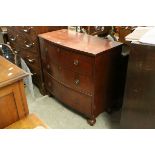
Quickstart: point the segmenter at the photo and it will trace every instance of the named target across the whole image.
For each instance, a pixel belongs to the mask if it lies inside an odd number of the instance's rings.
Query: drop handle
[[[32,28],[33,27],[28,27],[30,28],[25,29],[27,28],[23,29],[23,32],[28,33],[29,33]]]
[[[28,44],[26,40],[25,42],[24,42],[26,47],[28,48],[32,48],[30,47],[34,46],[34,43],[30,43]]]
[[[16,38],[19,36],[17,35],[16,37],[12,37],[14,36],[10,37],[10,40],[14,42],[15,40],[16,42]]]
[[[79,63],[79,61],[78,60],[74,60],[74,64],[76,67]]]
[[[34,63],[35,61],[35,59],[30,59],[28,55],[27,57],[27,61],[31,63]]]
[[[18,50],[15,50],[14,53],[17,54],[21,51]]]
[[[77,79],[73,82],[77,85],[81,84],[80,83],[80,80],[78,79]]]
[[[17,39],[15,38],[10,38],[11,41],[15,41]]]

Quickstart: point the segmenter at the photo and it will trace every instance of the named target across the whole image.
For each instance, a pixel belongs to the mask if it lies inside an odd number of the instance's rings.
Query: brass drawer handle
[[[13,41],[17,40],[16,39],[16,37],[12,38],[11,36],[10,40]]]
[[[21,51],[19,50],[14,50],[14,53],[17,54]]]
[[[12,37],[14,36],[10,37],[10,39],[12,42],[16,41],[16,40],[18,36],[18,34],[16,37]]]
[[[79,63],[79,61],[78,60],[74,60],[74,64],[76,67]]]
[[[30,59],[28,55],[27,57],[27,61],[31,63],[34,63],[35,61],[35,59]]]
[[[80,80],[78,79],[77,79],[73,82],[77,85],[81,84],[80,83]]]
[[[34,43],[30,43],[28,44],[26,40],[25,42],[24,42],[26,47],[29,48],[33,47],[34,45]]]
[[[33,75],[37,75],[37,73],[32,73]]]
[[[28,33],[29,33],[32,28],[33,27],[28,27],[30,28],[25,29],[27,28],[22,29],[23,32]]]

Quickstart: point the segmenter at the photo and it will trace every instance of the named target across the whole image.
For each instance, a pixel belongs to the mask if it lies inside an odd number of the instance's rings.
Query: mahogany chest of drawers
[[[34,84],[36,84],[40,90],[41,93],[44,94],[44,89],[42,76],[42,72],[41,63],[39,46],[38,35],[39,34],[64,28],[65,27],[57,26],[9,26],[11,27],[7,27],[9,41],[11,46],[16,54],[22,58],[23,58],[26,63],[30,69],[33,75],[32,76]]]
[[[43,75],[47,92],[51,94],[60,101],[69,107],[82,114],[88,119],[88,124],[92,125],[96,122],[95,118],[113,104],[116,100],[116,96],[115,94],[118,90],[116,86],[118,79],[119,60],[120,60],[122,48],[122,43],[115,42],[84,34],[63,29],[61,30],[55,31],[42,34],[39,35],[40,47],[41,51],[41,55],[43,70]]]

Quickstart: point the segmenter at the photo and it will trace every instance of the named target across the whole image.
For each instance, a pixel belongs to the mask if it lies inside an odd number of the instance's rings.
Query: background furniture
[[[60,30],[46,33],[39,35],[41,54],[42,63],[45,86],[47,93],[51,94],[71,108],[82,114],[88,118],[88,122],[91,126],[96,122],[95,118],[102,112],[116,104],[121,97],[120,90],[121,88],[117,85],[122,79],[119,72],[122,48],[122,44],[120,43],[102,39],[89,35],[64,29]]]
[[[121,120],[121,124],[122,128],[155,128],[155,46],[153,45],[135,44],[131,44],[131,52],[129,56],[129,60],[127,72],[127,80],[126,84],[124,101],[122,111]]]
[[[0,26],[0,43],[7,43],[8,42],[8,38],[7,31],[6,27]]]
[[[6,127],[5,129],[44,129],[48,128],[48,126],[34,114],[30,114],[28,115],[22,119],[21,119],[18,121],[17,121],[14,123]]]
[[[118,41],[119,41],[128,45],[129,43],[130,45],[130,42],[125,40],[125,38],[126,36],[134,31],[135,26],[115,26],[115,32],[118,33]]]
[[[13,129],[23,129],[42,128],[48,128],[48,126],[43,122],[35,115],[33,114],[29,114],[29,112],[25,94],[24,89],[23,78],[27,76],[28,74],[24,71],[4,58],[0,56],[0,71],[1,69],[0,76],[0,128]]]
[[[17,58],[14,53],[11,47],[10,46],[10,45],[4,43],[0,43],[0,55],[7,59],[11,62],[15,64],[17,64]]]
[[[22,70],[15,65],[11,63],[4,58],[0,56],[0,99],[0,128],[3,128],[23,118],[29,114],[25,95],[24,91],[23,78],[27,76],[27,73]]]
[[[39,43],[37,35],[41,33],[45,33],[45,32],[57,30],[62,28],[64,27],[58,26],[9,26],[11,27],[7,27],[8,36],[10,44],[14,51],[14,53],[18,55],[25,60],[26,63],[30,69],[33,75],[32,78],[35,85],[37,85],[40,90],[41,93],[44,94],[44,88],[42,74],[42,70],[40,56],[39,47]]]

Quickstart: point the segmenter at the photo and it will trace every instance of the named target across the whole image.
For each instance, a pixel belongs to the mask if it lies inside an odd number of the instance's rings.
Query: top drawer
[[[62,67],[66,67],[73,71],[80,73],[84,75],[92,76],[93,74],[94,57],[89,56],[77,53],[69,49],[70,50],[64,49],[66,48],[62,48],[60,49],[61,53],[61,63]]]
[[[8,29],[8,33],[13,32],[20,34],[18,35],[23,35],[27,38],[33,41],[35,41],[37,38],[37,32],[35,27],[29,26],[13,26],[6,28]]]
[[[43,63],[44,64],[46,65],[46,63],[51,64],[49,63],[55,64],[59,66],[61,66],[61,68],[65,68],[78,73],[89,76],[92,76],[93,74],[94,57],[89,56],[77,53],[74,51],[70,49],[68,50],[62,47],[58,46],[55,45],[47,41],[40,40],[41,46],[41,55]]]

